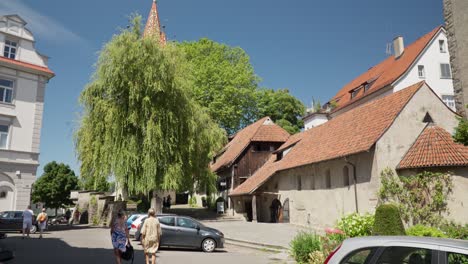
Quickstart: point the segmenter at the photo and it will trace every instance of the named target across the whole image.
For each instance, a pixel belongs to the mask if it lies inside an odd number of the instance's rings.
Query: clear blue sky
[[[250,56],[256,72],[262,79],[262,85],[269,88],[288,88],[291,93],[309,105],[313,96],[325,102],[346,83],[386,57],[385,52],[386,44],[397,35],[402,35],[408,44],[443,23],[442,0],[395,0],[391,1],[375,0],[288,0],[158,0],[158,6],[162,24],[166,26],[166,33],[169,40],[188,41],[206,37],[229,45],[242,47]],[[49,66],[58,75],[47,84],[43,129],[42,130],[40,164],[55,160],[69,164],[78,175],[79,169],[73,146],[73,133],[77,126],[79,111],[78,96],[90,78],[98,52],[104,43],[121,28],[126,27],[129,14],[136,12],[146,17],[151,6],[151,0],[83,0],[75,1],[53,0],[0,0],[0,14],[17,13],[29,22],[28,26],[36,36],[36,48],[42,53],[50,56]],[[42,175],[42,165],[37,172]]]

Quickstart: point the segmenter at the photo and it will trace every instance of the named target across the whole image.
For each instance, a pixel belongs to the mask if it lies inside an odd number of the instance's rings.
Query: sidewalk
[[[308,229],[289,224],[277,223],[257,223],[238,221],[230,221],[224,222],[220,221],[218,222],[202,222],[207,226],[218,229],[224,233],[226,239],[230,239],[235,240],[249,242],[256,244],[262,244],[280,247],[288,249],[290,241],[294,238],[297,233],[301,231],[307,231]]]

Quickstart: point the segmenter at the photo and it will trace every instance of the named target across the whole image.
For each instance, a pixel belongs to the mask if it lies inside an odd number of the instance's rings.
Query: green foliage
[[[352,237],[367,236],[371,235],[374,224],[374,215],[368,213],[363,215],[357,213],[353,213],[342,217],[337,223],[336,227],[344,232],[347,236]]]
[[[199,206],[197,204],[197,200],[195,196],[192,196],[190,197],[188,203],[189,201],[189,206],[191,207],[195,207]]]
[[[315,251],[321,251],[321,244],[320,237],[314,233],[300,232],[293,239],[290,243],[291,254],[298,263],[307,263],[309,260],[309,255]]]
[[[441,225],[440,228],[446,235],[446,236],[450,238],[457,239],[468,240],[468,224],[465,224],[465,226],[452,222],[448,222]]]
[[[67,165],[53,161],[45,165],[43,175],[34,183],[32,190],[31,198],[34,203],[41,202],[45,203],[46,207],[53,208],[60,208],[72,204],[70,197],[70,191],[78,189],[78,179],[75,175],[74,171]]]
[[[186,59],[191,65],[191,70],[194,76],[193,93],[197,102],[208,109],[209,115],[223,128],[230,134],[234,133],[239,129],[244,127],[256,119],[255,113],[256,99],[256,90],[258,86],[259,79],[255,74],[248,55],[239,47],[232,47],[204,38],[198,41],[192,42],[184,42],[177,45],[185,54]]]
[[[374,226],[372,234],[375,235],[405,235],[405,231],[400,215],[399,209],[396,205],[390,204],[383,204],[377,207],[375,215]]]
[[[468,120],[464,118],[459,118],[459,123],[457,127],[455,129],[455,133],[453,136],[454,140],[459,143],[463,144],[466,146],[468,146]]]
[[[322,110],[322,106],[320,102],[320,100],[313,98],[312,97],[312,102],[311,107],[313,112],[318,112]]]
[[[438,237],[443,238],[447,237],[442,231],[434,227],[426,226],[420,224],[407,228],[406,233],[407,235],[412,236],[432,237]]]
[[[76,133],[75,142],[77,155],[81,163],[81,177],[96,183],[113,175],[120,186],[127,186],[129,194],[148,193],[154,190],[191,190],[195,186],[214,186],[215,176],[209,169],[208,165],[214,153],[223,145],[224,133],[192,98],[194,76],[189,65],[179,50],[171,42],[162,48],[155,37],[141,37],[140,28],[140,17],[135,17],[131,29],[124,30],[105,45],[100,54],[92,80],[83,91],[80,97],[80,102],[83,108],[80,127]]]
[[[390,202],[396,203],[400,211],[403,220],[411,225],[421,224],[435,226],[439,224],[443,219],[443,213],[448,213],[447,200],[452,191],[452,179],[450,173],[442,174],[444,173],[423,172],[410,176],[404,176],[396,177],[391,169],[386,168],[381,174],[381,180],[382,184],[378,194],[380,204]]]
[[[110,191],[110,184],[105,177],[101,177],[97,179],[96,179],[88,177],[87,178],[81,177],[79,181],[79,187],[83,190],[91,190],[101,192],[106,192]]]
[[[268,116],[274,120],[279,125],[291,134],[299,133],[304,124],[302,118],[305,112],[305,107],[302,102],[290,94],[287,89],[281,89],[277,90],[269,89],[262,89],[257,92],[258,94],[257,104],[258,112],[257,118]]]

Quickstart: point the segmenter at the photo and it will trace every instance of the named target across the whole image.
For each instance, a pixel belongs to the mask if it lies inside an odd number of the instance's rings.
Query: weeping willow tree
[[[75,146],[80,163],[81,177],[94,181],[95,186],[103,179],[113,176],[118,184],[125,187],[130,194],[147,194],[154,190],[192,190],[195,185],[210,190],[214,188],[215,176],[209,169],[208,165],[213,155],[223,144],[224,132],[213,122],[205,111],[192,99],[191,92],[192,79],[191,70],[181,53],[170,43],[161,48],[156,37],[141,37],[140,16],[133,19],[133,26],[114,36],[103,48],[98,59],[95,72],[90,83],[85,88],[79,97],[83,110],[79,127],[75,135]]]

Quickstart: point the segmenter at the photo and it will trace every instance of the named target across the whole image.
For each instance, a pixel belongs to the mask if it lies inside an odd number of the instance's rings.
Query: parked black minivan
[[[160,247],[192,248],[201,249],[206,252],[212,252],[217,248],[224,248],[224,234],[218,230],[206,226],[191,217],[172,215],[161,215],[157,217],[161,225],[162,233],[160,244]],[[143,225],[143,221],[135,235],[135,239],[141,240],[141,228]]]
[[[22,232],[23,220],[23,211],[3,211],[5,212],[0,212],[0,231],[4,232],[7,231],[15,231]],[[33,224],[31,228],[30,233],[35,233],[38,229],[37,225],[36,218],[37,217],[33,216]]]

